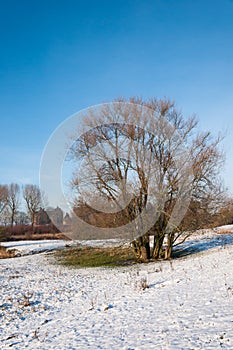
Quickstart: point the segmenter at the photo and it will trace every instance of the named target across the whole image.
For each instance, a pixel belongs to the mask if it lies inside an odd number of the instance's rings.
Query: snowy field
[[[0,349],[107,349],[123,349],[127,350],[140,349],[172,349],[176,350],[207,349],[233,349],[233,234],[222,234],[212,231],[203,231],[183,245],[186,254],[192,254],[175,260],[118,268],[105,268],[73,269],[55,265],[52,249],[66,245],[66,241],[26,242],[11,242],[4,245],[17,248],[22,256],[17,258],[0,260]]]

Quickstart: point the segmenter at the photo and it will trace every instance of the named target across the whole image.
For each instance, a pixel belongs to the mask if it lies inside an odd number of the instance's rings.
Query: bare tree
[[[2,223],[5,227],[6,226],[10,225],[11,221],[11,213],[8,206],[6,206],[4,210],[1,213],[1,225]]]
[[[16,225],[25,225],[29,223],[30,221],[30,219],[26,213],[22,211],[17,211],[15,218],[15,221]]]
[[[8,190],[7,185],[0,185],[0,214],[1,214],[3,210],[4,210],[7,205]]]
[[[10,183],[12,184],[8,185],[8,198],[7,205],[9,209],[10,213],[10,224],[13,226],[15,219],[16,214],[20,206],[20,187],[19,185],[15,183]]]
[[[122,100],[110,105],[104,105],[100,113],[89,113],[84,122],[84,133],[74,142],[67,159],[75,160],[77,168],[73,175],[72,185],[77,194],[76,212],[86,205],[85,216],[91,217],[95,225],[109,228],[121,226],[130,227],[134,238],[132,243],[136,254],[142,260],[164,258],[171,258],[173,247],[178,243],[183,233],[181,223],[191,200],[200,201],[212,209],[224,194],[219,182],[219,170],[223,160],[223,155],[219,148],[221,137],[214,138],[209,132],[200,133],[197,129],[198,122],[195,117],[184,118],[171,101],[152,99],[148,101],[133,98],[128,103]],[[93,198],[99,198],[94,202],[95,209],[90,211],[91,215],[87,215],[87,210],[93,203]],[[105,210],[108,220],[103,220]],[[131,222],[135,225],[127,226]]]
[[[35,217],[36,213],[40,208],[42,204],[42,197],[41,192],[38,186],[36,186],[38,185],[28,184],[24,186],[23,192],[23,196],[27,206],[28,214],[30,218],[32,226],[34,225]]]

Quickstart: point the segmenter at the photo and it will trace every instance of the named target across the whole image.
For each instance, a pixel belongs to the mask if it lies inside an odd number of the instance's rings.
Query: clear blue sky
[[[103,102],[109,102],[120,96],[167,97],[175,100],[186,116],[196,113],[202,129],[209,129],[214,133],[221,131],[228,132],[224,144],[227,156],[227,160],[223,175],[227,186],[233,190],[233,9],[233,0],[98,0],[94,1],[54,0],[0,0],[0,125],[1,129],[0,138],[0,183],[38,183],[40,159],[44,147],[50,135],[59,123],[72,114],[86,107]]]

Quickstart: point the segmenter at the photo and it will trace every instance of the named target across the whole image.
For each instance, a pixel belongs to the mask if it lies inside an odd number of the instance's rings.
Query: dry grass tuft
[[[149,286],[148,281],[146,277],[142,277],[144,278],[141,278],[140,283],[140,287],[143,291],[149,288]]]
[[[7,250],[7,248],[0,245],[0,259],[12,258],[15,257],[15,250]]]
[[[220,234],[228,234],[233,233],[233,229],[231,228],[223,228],[219,227],[217,230],[217,233]]]

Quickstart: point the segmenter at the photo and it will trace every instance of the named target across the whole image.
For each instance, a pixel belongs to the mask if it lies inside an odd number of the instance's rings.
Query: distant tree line
[[[43,194],[38,186],[33,184],[27,184],[21,187],[18,183],[12,183],[7,185],[0,184],[0,241],[24,239],[37,239],[43,235],[43,239],[50,239],[55,237],[52,235],[65,231],[69,225],[70,221],[70,217],[68,213],[64,216],[61,208],[57,207],[58,208],[47,207],[45,198],[43,198]],[[66,238],[63,234],[60,235],[56,235],[56,238]]]
[[[9,226],[18,225],[29,224],[34,225],[35,215],[38,210],[43,207],[42,194],[39,187],[33,184],[27,184],[21,188],[19,184],[15,183],[12,183],[8,185],[0,185],[0,224],[6,226],[11,225]],[[24,204],[25,211],[22,209]]]
[[[62,209],[58,207],[56,208],[49,207],[46,205],[46,201],[38,185],[31,184],[27,184],[22,187],[15,183],[12,183],[8,185],[0,185],[0,225],[7,226],[29,225],[34,226],[43,225],[47,225],[53,222],[54,224],[59,225],[63,224],[63,219],[67,219],[64,221],[68,221],[70,215],[66,213],[65,218]]]

